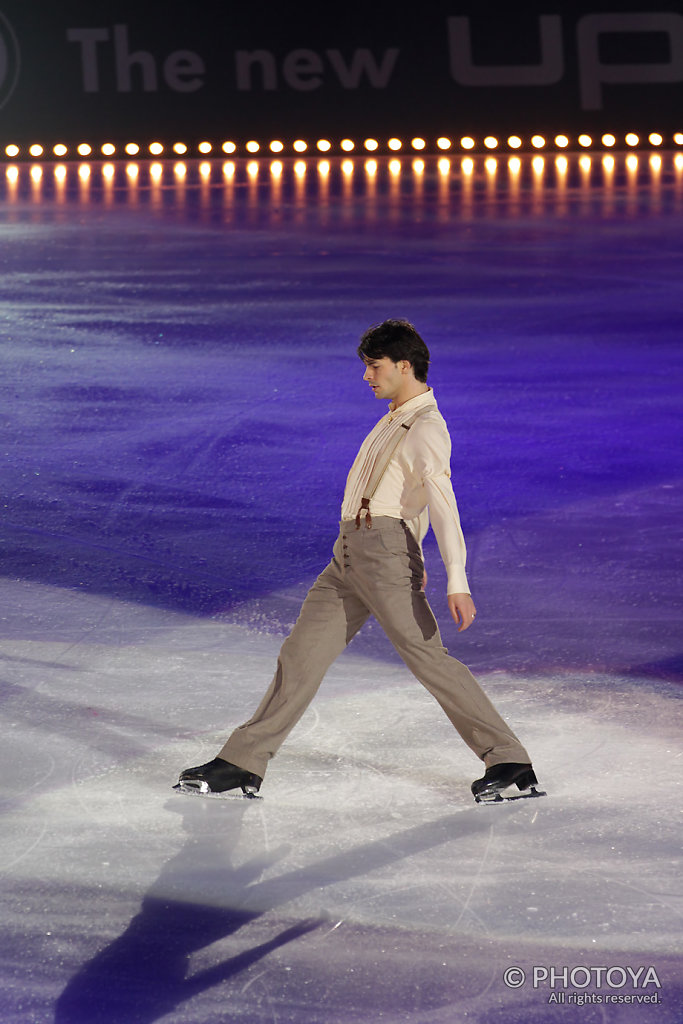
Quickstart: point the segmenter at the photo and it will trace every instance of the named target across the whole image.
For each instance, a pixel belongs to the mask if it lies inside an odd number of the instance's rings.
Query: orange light
[[[341,167],[343,174],[348,176],[352,174],[354,169],[353,161],[349,160],[343,160]]]
[[[419,175],[423,174],[425,167],[424,160],[420,159],[415,159],[412,163],[413,172]]]
[[[508,159],[508,168],[512,174],[518,174],[521,169],[521,161],[519,157],[512,157]]]
[[[90,177],[91,172],[89,164],[81,164],[78,170],[78,174],[82,181],[87,181]]]
[[[683,154],[678,153],[674,159],[674,164],[677,170],[679,171],[683,170]]]
[[[63,183],[67,176],[67,168],[62,164],[55,166],[54,175],[57,181]]]
[[[329,175],[330,169],[330,164],[328,160],[319,161],[317,167],[319,175],[320,174],[324,177]]]
[[[232,179],[235,173],[236,167],[235,163],[231,161],[226,161],[223,165],[223,172],[224,176],[228,179]]]
[[[638,157],[631,153],[626,159],[625,163],[628,170],[633,173],[638,170]]]
[[[259,165],[257,161],[250,161],[247,165],[246,169],[248,174],[251,178],[257,177],[259,169]]]
[[[611,172],[614,170],[615,164],[615,160],[613,156],[609,155],[602,156],[602,161],[603,167],[606,171]]]
[[[158,183],[161,179],[163,175],[163,166],[159,163],[153,163],[150,167],[150,176],[155,183]]]
[[[449,159],[444,157],[439,160],[437,165],[439,172],[443,177],[449,175],[451,167],[451,163]]]
[[[401,163],[399,159],[394,159],[389,162],[389,171],[392,176],[396,176],[400,173],[401,169]]]
[[[271,175],[275,178],[281,177],[283,170],[283,166],[282,161],[276,160],[271,162],[270,167],[270,171]]]
[[[126,167],[126,172],[129,178],[133,180],[137,179],[139,172],[139,168],[137,164],[128,164]]]
[[[6,177],[10,183],[14,184],[18,181],[19,173],[19,169],[15,166],[10,166],[6,168]]]
[[[604,149],[614,149],[618,144],[618,138],[613,132],[605,132],[597,140],[585,132],[572,139],[564,133],[548,137],[536,133],[527,143],[537,150],[545,149],[550,142],[555,148],[563,150],[575,144],[584,149],[592,148],[596,142]],[[491,151],[506,145],[511,151],[524,147],[524,140],[519,135],[510,135],[505,140],[489,134],[478,142],[471,135],[456,139],[443,135],[430,142],[438,151],[449,152],[457,143],[462,150],[476,150],[478,146]],[[383,142],[369,136],[360,143],[365,151],[374,153],[385,145],[389,151],[398,153],[406,144],[418,152],[427,149],[428,144],[424,137],[415,136],[409,143],[394,136]],[[646,138],[651,147],[663,147],[666,138],[661,132],[651,132],[645,137],[637,132],[631,131],[620,137],[622,144],[632,149],[642,146]],[[289,144],[277,138],[264,143],[251,138],[245,145],[246,152],[254,155],[266,148],[273,154],[283,153]],[[28,149],[28,154],[35,159],[43,158],[46,152],[62,159],[68,156],[70,147],[62,142],[46,148],[42,144],[34,143]],[[351,153],[358,147],[352,139],[346,138],[336,143],[327,138],[322,138],[312,143],[320,153],[329,153],[338,145],[342,152]],[[80,157],[89,157],[96,151],[107,157],[115,156],[118,147],[112,143],[97,144],[95,151],[90,143],[80,143],[75,149]],[[21,155],[21,149],[17,144],[9,144],[4,147],[5,156],[13,160]],[[152,156],[162,156],[166,146],[156,141],[145,146]],[[128,156],[134,157],[142,151],[139,143],[129,142],[122,148]],[[197,144],[196,152],[207,155],[214,151],[214,144],[206,140]],[[182,157],[190,151],[187,143],[177,142],[172,145],[173,152]],[[310,145],[300,138],[292,143],[295,153],[305,153]],[[676,147],[683,147],[683,130],[668,136]],[[224,153],[235,153],[238,148],[235,142],[227,141],[220,145]]]
[[[474,171],[474,161],[469,157],[463,159],[461,163],[462,172],[467,176],[471,176]]]
[[[365,170],[368,175],[372,176],[376,175],[378,166],[376,159],[370,159],[365,161]]]
[[[31,168],[30,174],[33,181],[37,184],[41,181],[42,177],[42,168],[37,165]]]
[[[174,165],[173,171],[177,178],[182,179],[186,178],[187,170],[187,165],[183,162],[179,162]]]
[[[115,175],[115,168],[113,164],[107,162],[102,168],[102,175],[107,181],[111,181]]]
[[[208,162],[202,162],[199,167],[199,172],[201,177],[205,180],[211,177],[211,164]]]
[[[683,145],[683,133],[678,132],[674,134],[673,139],[674,143],[677,145]]]
[[[497,160],[493,157],[488,157],[485,162],[485,168],[488,174],[491,175],[495,174],[497,170]]]
[[[557,169],[559,173],[564,174],[568,171],[568,159],[564,156],[558,156],[555,160],[555,164]]]
[[[532,166],[534,173],[538,175],[542,174],[545,168],[545,159],[541,156],[535,156],[532,161]]]
[[[306,163],[303,161],[297,161],[294,166],[294,171],[297,177],[302,178],[306,173]]]
[[[649,160],[650,166],[653,171],[660,171],[662,166],[662,160],[661,156],[652,154]]]
[[[579,163],[580,166],[583,171],[586,172],[590,171],[592,162],[590,156],[584,156],[580,158]]]

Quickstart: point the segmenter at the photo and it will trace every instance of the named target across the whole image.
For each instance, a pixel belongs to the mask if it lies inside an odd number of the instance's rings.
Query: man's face
[[[405,381],[405,373],[401,371],[406,362],[395,363],[387,356],[374,359],[364,358],[365,368],[363,380],[368,382],[374,393],[376,398],[392,401],[396,398]]]

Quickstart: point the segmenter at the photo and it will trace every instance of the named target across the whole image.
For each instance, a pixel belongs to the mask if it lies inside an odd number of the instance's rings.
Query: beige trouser
[[[504,762],[531,763],[529,755],[489,701],[467,667],[450,656],[442,644],[438,627],[422,588],[423,564],[420,550],[409,529],[400,519],[374,516],[371,529],[343,521],[331,561],[308,592],[296,624],[281,649],[274,679],[253,717],[234,731],[218,755],[263,778],[267,765],[312,701],[329,666],[347,645],[369,616],[373,614],[408,667],[438,702],[462,738],[487,767]]]

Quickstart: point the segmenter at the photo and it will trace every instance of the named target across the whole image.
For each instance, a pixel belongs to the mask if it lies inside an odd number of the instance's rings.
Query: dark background
[[[393,3],[279,4],[217,2],[146,4],[124,0],[97,3],[75,0],[58,4],[0,0],[0,35],[5,45],[0,57],[0,142],[7,143],[100,141],[157,136],[161,139],[281,138],[324,133],[331,138],[369,133],[381,138],[419,133],[430,139],[444,133],[535,132],[660,131],[668,137],[683,127],[681,108],[683,69],[683,4],[658,1],[654,13],[648,0],[621,0],[563,5],[554,0],[518,5],[447,0],[412,5],[406,13]],[[563,57],[553,83],[536,85],[467,85],[456,81],[451,71],[448,18],[468,16],[474,66],[538,65],[541,57],[539,15],[560,18]],[[378,62],[390,47],[400,51],[385,87],[373,86],[364,74],[355,88],[343,88],[326,51],[337,50],[348,67],[356,50],[367,49]],[[205,69],[193,91],[177,91],[164,77],[164,61],[177,51],[190,51],[199,57]],[[109,38],[97,45],[98,92],[84,89],[81,43],[68,40],[69,31],[100,28]],[[261,71],[254,71],[250,89],[240,88],[236,74],[236,52],[266,50],[274,70],[274,80],[265,84]],[[147,82],[138,63],[131,66],[129,83],[117,82],[113,26],[126,26],[128,55],[146,52]],[[597,38],[597,56],[582,55],[576,31],[583,18],[597,14],[619,18]],[[587,65],[599,61],[598,78],[630,66],[632,81],[601,84],[599,109],[590,109],[585,99]],[[319,66],[298,80],[315,87],[300,89],[288,84],[282,69],[289,53],[310,50]],[[653,19],[647,31],[625,31],[625,17],[636,14]],[[668,69],[670,82],[641,82],[653,70]],[[673,17],[674,38],[660,29],[662,17]]]

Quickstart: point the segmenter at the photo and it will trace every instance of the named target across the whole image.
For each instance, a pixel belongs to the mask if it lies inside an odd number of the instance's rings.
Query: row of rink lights
[[[191,147],[182,141],[166,146],[160,142],[153,142],[144,147],[134,141],[119,147],[112,143],[105,143],[98,148],[88,143],[82,143],[70,150],[66,144],[60,143],[49,148],[37,143],[23,149],[15,144],[7,144],[3,150],[8,159],[26,159],[67,158],[71,154],[83,158],[159,157],[171,154],[179,158],[191,155]],[[491,134],[479,142],[469,135],[456,140],[443,136],[436,140],[435,149],[440,152],[451,152],[458,149],[463,152],[492,152],[505,147],[512,152],[528,148],[538,151],[553,147],[561,151],[575,148],[569,136],[560,133],[549,140],[544,135],[535,134],[526,143],[519,135],[510,135],[504,142]],[[328,139],[318,139],[314,144],[301,139],[291,142],[289,149],[296,154],[361,153],[372,153],[385,150],[394,153],[407,150],[416,153],[433,150],[424,138],[414,137],[407,143],[398,138],[390,138],[384,145],[374,138],[367,138],[359,144],[350,139],[342,139],[336,146]],[[242,144],[227,140],[220,145],[205,141],[195,147],[197,155],[204,156],[220,154],[254,156],[258,154],[283,155],[288,147],[281,140],[272,140],[267,144],[252,140]],[[611,149],[618,145],[618,137],[611,133],[604,133],[598,139],[588,134],[580,134],[575,141],[580,149],[604,148]],[[626,147],[633,148],[648,145],[657,149],[666,143],[662,133],[652,132],[645,136],[633,132],[625,134],[623,141]],[[677,132],[671,137],[675,146],[683,146],[683,132]]]
[[[147,169],[153,185],[161,183],[166,172],[162,163],[151,163]],[[466,178],[474,175],[477,165],[473,157],[461,157],[460,170]],[[547,162],[545,157],[538,155],[530,160],[535,177],[544,175]],[[511,175],[520,175],[523,165],[521,157],[509,156],[505,162]],[[496,157],[488,157],[482,162],[488,177],[496,174],[502,161]],[[113,184],[117,172],[114,163],[105,163],[101,168],[101,174],[105,182]],[[442,156],[437,162],[438,171],[443,177],[453,172],[453,160]],[[562,175],[569,170],[569,158],[563,155],[555,155],[553,163],[558,173]],[[616,158],[610,154],[603,154],[598,161],[606,172],[611,173],[616,168]],[[65,183],[69,172],[65,164],[56,164],[53,169],[54,178],[60,185]],[[311,167],[307,161],[302,160],[294,162],[293,169],[296,178],[304,178]],[[131,161],[124,167],[129,181],[136,182],[140,173],[140,165]],[[256,180],[262,168],[260,161],[252,160],[245,165],[248,177]],[[284,172],[284,164],[278,160],[271,160],[268,166],[271,177],[278,179]],[[84,185],[90,180],[92,171],[90,163],[80,163],[77,173]],[[640,165],[639,157],[633,153],[625,156],[625,166],[630,173],[636,172]],[[9,184],[17,184],[21,170],[15,165],[8,165],[5,172]],[[185,180],[188,170],[185,162],[176,162],[172,168],[177,181]],[[662,168],[662,156],[651,152],[647,161],[651,170],[657,173]],[[377,175],[379,165],[376,159],[366,159],[362,165],[367,176]],[[213,165],[207,161],[199,165],[200,178],[208,183],[213,173]],[[394,158],[387,163],[389,173],[395,177],[402,172],[405,163]],[[585,154],[578,159],[579,168],[585,173],[591,172],[594,158]],[[414,157],[410,162],[410,169],[420,176],[426,169],[425,160]],[[222,168],[224,177],[230,179],[236,175],[237,166],[234,161],[225,161]],[[30,169],[30,176],[35,184],[41,183],[44,167],[35,163]],[[342,174],[350,177],[357,169],[357,165],[352,159],[341,162]],[[318,174],[323,178],[331,172],[329,160],[319,159],[316,164]],[[678,172],[683,172],[683,152],[674,156],[674,166]]]

